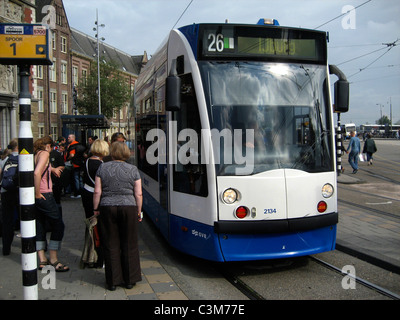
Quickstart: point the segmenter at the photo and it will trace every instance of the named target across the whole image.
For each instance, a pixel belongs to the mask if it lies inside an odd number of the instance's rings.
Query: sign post
[[[19,190],[21,233],[21,253],[22,275],[23,291],[25,300],[38,300],[37,267],[35,209],[34,168],[33,139],[31,121],[31,97],[29,83],[31,65],[48,65],[52,64],[50,53],[49,38],[49,31],[45,26],[29,24],[0,24],[0,41],[2,44],[0,48],[0,64],[11,65],[19,65],[19,71],[20,91],[19,95],[20,117],[20,125],[18,141],[19,149],[18,164],[19,162]]]

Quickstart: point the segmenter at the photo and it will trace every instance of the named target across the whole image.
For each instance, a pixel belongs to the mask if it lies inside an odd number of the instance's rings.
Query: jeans
[[[47,244],[46,233],[49,228],[51,233],[49,244],[47,249],[52,250],[60,250],[65,228],[61,215],[54,197],[52,193],[46,193],[42,195],[47,199],[35,199],[36,215],[36,250],[45,250]]]
[[[73,171],[74,185],[75,189],[74,192],[74,196],[80,195],[83,188],[83,180],[81,174],[81,169],[79,168],[74,168]]]
[[[349,154],[348,161],[351,166],[353,169],[354,170],[358,170],[359,151],[355,152],[351,151]]]

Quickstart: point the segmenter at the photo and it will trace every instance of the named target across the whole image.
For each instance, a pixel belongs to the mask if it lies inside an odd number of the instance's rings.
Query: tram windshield
[[[232,133],[232,139],[221,138],[217,145],[218,151],[214,142],[214,154],[218,154],[216,161],[217,175],[230,175],[237,174],[237,168],[245,164],[236,162],[234,154],[240,149],[242,158],[252,154],[253,167],[250,175],[281,168],[289,168],[312,172],[324,172],[333,170],[333,155],[331,132],[330,103],[329,101],[326,66],[279,63],[228,61],[230,62],[210,61],[200,61],[199,65],[202,76],[211,128],[215,132]]]

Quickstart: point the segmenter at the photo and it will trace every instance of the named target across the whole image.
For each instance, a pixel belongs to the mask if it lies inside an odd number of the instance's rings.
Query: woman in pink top
[[[61,176],[61,169],[57,168],[52,168],[49,159],[50,152],[54,141],[49,137],[44,137],[35,141],[34,145],[35,161],[34,181],[35,191],[36,223],[36,249],[38,252],[40,262],[39,269],[40,270],[47,265],[52,265],[57,272],[64,272],[69,270],[69,267],[58,261],[57,253],[61,248],[61,244],[64,234],[64,225],[62,217],[52,192],[51,172],[57,176]],[[46,231],[46,226],[50,226],[51,237],[47,246]],[[45,251],[46,247],[49,251],[49,261],[45,255]]]

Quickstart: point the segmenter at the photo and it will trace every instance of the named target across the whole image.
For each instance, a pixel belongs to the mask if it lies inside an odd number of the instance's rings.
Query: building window
[[[152,100],[153,99],[149,98],[145,100],[145,112],[147,112],[147,113],[151,111],[152,111]]]
[[[56,36],[55,32],[53,32],[51,33],[51,37],[52,49],[55,50],[56,50]]]
[[[57,133],[58,129],[57,131],[57,126],[55,125],[51,125],[50,131],[51,129],[50,135],[53,140],[53,141],[57,141],[58,136]]]
[[[73,65],[72,72],[72,76],[73,86],[77,86],[78,84],[79,79],[78,76],[78,67],[74,66]]]
[[[63,114],[67,114],[68,112],[68,94],[65,92],[63,92],[62,95],[62,107],[61,105],[62,109],[61,111]]]
[[[37,91],[38,107],[38,112],[44,112],[44,108],[43,93],[43,89],[42,87],[38,87]]]
[[[63,53],[67,53],[67,40],[66,38],[61,36],[61,52]]]
[[[57,113],[57,92],[52,90],[51,92],[50,90],[50,112],[53,113]]]
[[[37,65],[36,67],[37,79],[43,79],[43,65]]]
[[[44,137],[44,131],[45,133],[44,126],[43,124],[42,124],[38,124],[38,138],[40,138]]]
[[[57,75],[56,72],[56,60],[54,57],[53,61],[53,65],[50,65],[49,68],[49,77],[50,81],[55,82],[56,82]]]
[[[165,86],[161,86],[156,93],[156,98],[155,111],[158,112],[162,112],[163,110],[164,104],[165,90]]]
[[[86,69],[82,69],[82,75],[81,82],[82,80],[82,85],[86,85],[87,81],[87,79],[88,71]]]
[[[58,6],[56,6],[56,24],[60,26],[63,26],[63,20],[62,7]]]
[[[63,84],[67,84],[67,63],[66,61],[62,61],[61,66],[61,80]]]

